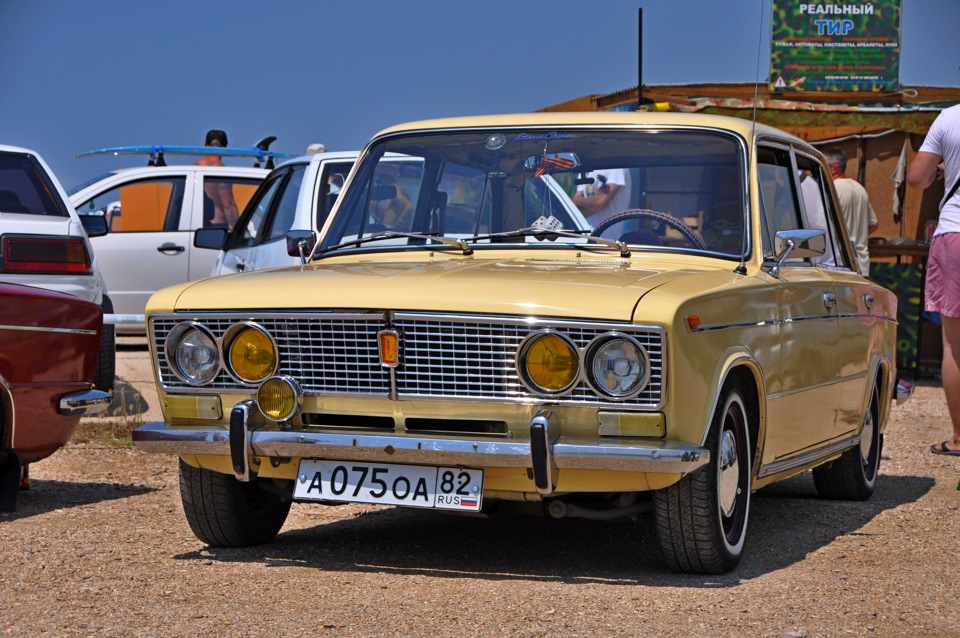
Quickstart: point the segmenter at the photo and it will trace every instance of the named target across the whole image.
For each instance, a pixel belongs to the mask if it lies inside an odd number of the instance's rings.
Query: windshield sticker
[[[552,131],[547,133],[536,133],[532,134],[528,133],[521,133],[516,136],[515,141],[545,140],[564,139],[571,139],[571,134],[556,131]]]

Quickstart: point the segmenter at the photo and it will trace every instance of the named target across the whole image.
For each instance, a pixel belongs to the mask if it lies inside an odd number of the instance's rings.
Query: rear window
[[[19,213],[65,217],[69,216],[69,212],[50,179],[35,157],[27,154],[13,153],[0,153],[0,212],[9,213]]]

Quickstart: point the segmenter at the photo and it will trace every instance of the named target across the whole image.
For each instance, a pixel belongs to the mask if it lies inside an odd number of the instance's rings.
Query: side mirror
[[[228,232],[226,228],[202,228],[195,231],[193,244],[195,247],[208,249],[221,250],[225,241]]]
[[[770,274],[775,277],[779,276],[779,272],[782,265],[789,256],[797,259],[823,256],[826,251],[826,231],[819,229],[794,229],[776,232],[775,237],[774,248],[777,264],[771,269]]]
[[[82,226],[83,226],[88,237],[98,237],[108,234],[108,225],[105,217],[102,215],[79,215]]]
[[[313,252],[317,239],[315,233],[309,230],[291,230],[286,235],[287,255],[294,257],[299,256],[302,264],[306,264],[309,255]]]

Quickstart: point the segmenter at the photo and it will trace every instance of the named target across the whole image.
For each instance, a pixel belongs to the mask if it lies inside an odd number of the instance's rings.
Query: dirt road
[[[175,458],[145,454],[103,435],[72,444],[32,469],[32,488],[21,495],[18,511],[0,519],[0,635],[199,636],[311,635],[403,636],[703,636],[960,636],[956,558],[960,544],[960,458],[938,457],[928,452],[929,443],[945,438],[948,424],[942,388],[923,384],[911,402],[895,410],[887,434],[879,488],[872,499],[861,504],[819,500],[808,473],[756,493],[745,560],[734,573],[714,578],[670,573],[661,560],[650,516],[631,523],[507,516],[479,519],[358,505],[333,508],[295,503],[285,528],[272,544],[252,549],[209,549],[192,536],[180,507]],[[146,401],[131,401],[150,419],[157,414],[145,350],[127,346],[120,354],[119,373]]]

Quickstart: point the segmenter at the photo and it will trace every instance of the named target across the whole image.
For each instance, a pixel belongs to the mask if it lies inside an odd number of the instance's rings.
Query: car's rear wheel
[[[882,436],[879,431],[879,395],[876,385],[874,385],[869,405],[865,414],[861,433],[860,444],[844,452],[839,458],[813,469],[813,477],[818,494],[824,498],[842,500],[866,500],[871,496],[877,484],[882,446]]]
[[[737,565],[743,554],[750,508],[752,463],[749,415],[742,390],[732,384],[722,397],[707,440],[711,456],[710,464],[668,487],[654,492],[655,510],[659,543],[664,557],[671,569],[687,573],[716,574],[727,572]]]
[[[112,393],[114,388],[115,376],[116,346],[115,325],[104,323],[102,330],[102,335],[93,383],[96,388],[104,392]],[[113,314],[113,305],[108,296],[104,295],[101,306],[104,314]]]
[[[272,540],[283,526],[292,502],[263,487],[260,479],[249,482],[238,481],[235,477],[191,466],[180,459],[180,483],[181,497],[186,517],[193,532],[204,543],[217,547],[242,547],[262,544]]]

